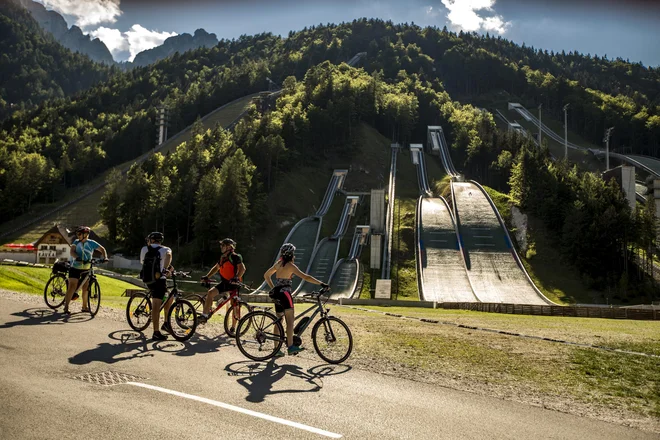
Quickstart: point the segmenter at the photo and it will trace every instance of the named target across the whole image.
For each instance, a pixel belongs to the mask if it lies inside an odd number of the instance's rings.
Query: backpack
[[[160,246],[156,247],[148,246],[148,249],[143,261],[142,269],[140,273],[140,277],[143,282],[148,285],[152,284],[161,278],[161,267]]]

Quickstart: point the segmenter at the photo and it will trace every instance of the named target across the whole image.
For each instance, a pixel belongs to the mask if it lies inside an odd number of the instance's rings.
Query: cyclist
[[[301,271],[294,263],[296,247],[290,243],[285,243],[280,250],[280,259],[269,269],[264,273],[264,277],[271,290],[268,295],[275,301],[275,309],[278,317],[284,316],[286,320],[287,351],[289,355],[296,354],[304,349],[293,344],[294,305],[291,292],[292,288],[292,279],[294,275],[299,277],[308,282],[320,285],[326,289],[328,285]],[[276,284],[273,284],[272,277],[274,273],[276,277]],[[279,351],[276,356],[283,356],[284,352]]]
[[[152,232],[147,237],[147,245],[141,249],[140,260],[142,267],[141,277],[149,289],[152,295],[152,312],[153,334],[152,339],[159,341],[167,339],[167,336],[161,333],[159,329],[159,321],[161,304],[167,292],[167,285],[166,278],[174,269],[171,264],[172,260],[172,252],[170,248],[162,245],[164,238],[164,234],[160,232]],[[165,316],[166,316],[173,301],[173,297],[169,297],[164,306]],[[171,333],[168,324],[164,323],[160,329]]]
[[[237,244],[232,238],[226,238],[220,241],[221,250],[222,254],[219,260],[201,280],[207,281],[217,272],[221,278],[221,282],[209,290],[206,296],[202,314],[199,317],[200,323],[205,323],[208,319],[213,300],[216,295],[232,291],[237,289],[236,283],[241,281],[242,277],[246,270],[241,254],[234,252]],[[235,325],[235,321],[232,327],[232,332]]]
[[[98,250],[102,255],[104,261],[107,261],[107,252],[105,248],[97,242],[88,238],[91,230],[88,226],[79,226],[76,230],[76,238],[70,246],[70,254],[72,262],[68,275],[68,286],[65,298],[64,315],[70,315],[69,307],[70,301],[80,298],[75,292],[82,283],[82,312],[89,312],[88,295],[88,289],[89,285],[87,277],[88,276],[94,251]]]

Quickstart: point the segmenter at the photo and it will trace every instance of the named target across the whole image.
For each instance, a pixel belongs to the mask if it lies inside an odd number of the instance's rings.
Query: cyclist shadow
[[[171,343],[159,343],[159,350],[173,353],[178,356],[192,356],[196,354],[201,354],[219,352],[220,348],[231,346],[230,342],[232,339],[225,336],[215,337],[210,337],[200,334],[196,334],[191,340],[183,342],[173,341],[165,341]]]
[[[116,344],[104,342],[99,343],[97,347],[79,353],[69,358],[69,363],[77,365],[84,365],[96,361],[112,364],[118,362],[141,357],[154,356],[152,353],[148,353],[149,349],[147,344],[147,340],[142,334],[128,330],[120,330],[109,334],[110,339],[120,341]]]
[[[291,364],[277,365],[273,359],[265,363],[261,362],[243,361],[229,364],[225,368],[229,375],[238,376],[243,376],[236,381],[248,390],[247,401],[256,403],[263,402],[268,395],[288,393],[301,393],[318,392],[323,388],[323,378],[327,376],[341,374],[351,370],[351,366],[341,365],[321,365],[310,368],[304,372],[300,366]],[[300,388],[272,390],[276,383],[286,377],[290,377],[303,381]]]
[[[60,313],[57,313],[51,309],[47,308],[30,308],[20,312],[13,313],[12,316],[20,317],[25,319],[5,323],[0,325],[0,328],[9,328],[19,326],[27,326],[49,324],[57,324],[76,323],[89,321],[92,317],[87,313],[74,313],[68,317]]]

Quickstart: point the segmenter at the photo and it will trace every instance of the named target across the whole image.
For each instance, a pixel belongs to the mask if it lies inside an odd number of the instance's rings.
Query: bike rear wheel
[[[264,361],[273,357],[281,348],[284,342],[285,334],[281,323],[276,316],[269,312],[258,310],[247,314],[241,318],[236,329],[236,339],[237,345],[242,354],[250,359],[256,361]]]
[[[192,295],[188,295],[186,296],[186,300],[190,302],[193,306],[197,314],[198,314],[202,313],[205,300],[205,299],[204,295],[198,294],[194,294]]]
[[[53,274],[47,283],[44,289],[44,299],[47,306],[52,309],[56,309],[64,303],[68,284],[67,277],[63,274]]]
[[[145,293],[136,293],[128,301],[126,309],[126,315],[129,326],[136,331],[141,332],[147,328],[151,322],[151,312],[152,308],[150,299]]]
[[[185,341],[191,338],[196,330],[197,322],[197,317],[195,308],[190,301],[182,299],[178,299],[170,308],[166,318],[170,328],[171,335],[178,341]]]
[[[100,306],[101,295],[101,291],[100,286],[95,279],[90,282],[88,294],[88,305],[91,317],[94,317],[98,313]]]
[[[253,308],[243,301],[239,301],[229,307],[224,319],[224,328],[227,335],[232,338],[236,336],[236,331],[237,325],[241,318],[245,316],[251,312]],[[248,322],[242,329],[243,333],[248,331],[252,323]]]
[[[325,361],[331,364],[338,364],[344,361],[350,356],[353,346],[353,341],[351,332],[347,325],[341,320],[335,317],[327,317],[319,320],[314,326],[312,332],[312,338],[314,347],[319,356]]]

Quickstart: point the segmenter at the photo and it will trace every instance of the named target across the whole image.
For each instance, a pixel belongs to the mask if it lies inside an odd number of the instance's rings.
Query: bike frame
[[[314,311],[307,322],[302,327],[298,333],[295,334],[299,336],[302,335],[312,322],[316,316],[320,313],[322,319],[328,316],[329,310],[324,308],[326,302],[322,303],[320,296],[316,296],[316,303],[312,305],[301,313],[294,317],[294,323],[304,316],[308,314],[311,310],[315,310]],[[273,335],[275,337],[267,337],[267,339],[276,340],[281,340],[286,341],[286,334],[277,336]],[[277,322],[281,323],[284,318],[284,313],[280,316],[276,316],[277,320],[267,327],[275,326]],[[272,307],[263,307],[264,311],[268,311],[272,310]]]
[[[169,300],[170,298],[174,298],[174,303],[176,303],[177,299],[181,297],[181,295],[178,290],[176,282],[176,275],[173,274],[172,277],[173,285],[170,291],[168,287],[168,298],[161,301],[161,305],[159,309],[159,313],[164,310],[165,305]],[[146,300],[148,299],[151,304],[153,304],[152,300],[153,298],[152,291],[148,290],[147,294],[144,299]]]

